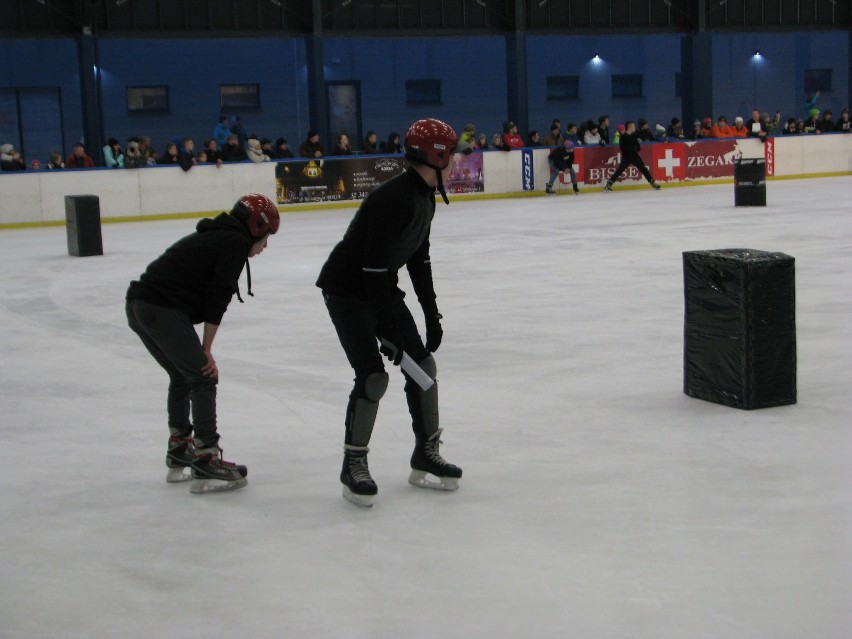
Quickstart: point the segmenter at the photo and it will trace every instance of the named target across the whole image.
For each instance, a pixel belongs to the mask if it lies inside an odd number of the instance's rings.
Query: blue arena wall
[[[219,84],[259,83],[261,108],[239,112],[248,132],[272,139],[283,135],[295,150],[311,125],[305,38],[137,38],[99,37],[98,42],[104,135],[124,142],[132,135],[148,134],[158,150],[175,137],[190,136],[199,144],[211,135],[219,114]],[[382,140],[391,131],[403,132],[412,120],[426,116],[441,117],[460,130],[468,121],[490,136],[501,130],[502,122],[508,118],[507,37],[479,35],[444,37],[323,37],[324,76],[327,82],[352,81],[360,84],[362,133],[372,128]],[[676,77],[681,65],[681,34],[560,36],[526,34],[526,47],[529,127],[545,134],[552,118],[577,122],[606,113],[614,122],[642,118],[661,125],[682,113],[681,98],[676,95]],[[790,33],[712,33],[713,112],[705,115],[747,116],[753,107],[772,113],[779,109],[784,117],[803,117],[805,69],[831,69],[832,91],[822,92],[817,107],[832,109],[836,118],[849,101],[850,35],[843,31]],[[61,95],[62,138],[53,145],[67,156],[73,143],[81,140],[83,125],[77,44],[70,38],[0,38],[0,143],[9,141],[26,150],[26,132],[15,112],[14,91],[36,87],[56,87]],[[126,108],[126,86],[167,85],[171,111],[161,114],[129,114]],[[433,106],[406,106],[405,80],[441,79],[441,102]],[[580,78],[577,99],[547,100],[546,77],[574,74]],[[612,99],[611,74],[642,74],[642,97]],[[97,163],[101,161],[99,149],[89,149]],[[601,62],[591,62],[597,52]],[[323,140],[329,149],[334,140]]]

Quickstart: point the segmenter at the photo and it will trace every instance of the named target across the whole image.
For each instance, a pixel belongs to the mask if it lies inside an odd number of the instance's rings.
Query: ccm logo
[[[532,161],[533,157],[531,152],[524,150],[522,156],[523,184],[523,190],[528,191],[534,190],[533,177],[533,168]]]

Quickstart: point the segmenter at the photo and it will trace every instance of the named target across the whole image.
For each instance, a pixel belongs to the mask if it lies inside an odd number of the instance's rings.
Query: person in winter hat
[[[555,148],[549,153],[548,158],[550,169],[550,178],[546,185],[545,191],[549,194],[555,193],[552,188],[556,179],[560,174],[563,175],[567,172],[570,176],[574,194],[579,194],[576,173],[573,166],[575,160],[574,143],[572,140],[565,140],[562,145]]]
[[[15,149],[13,144],[7,143],[0,146],[0,170],[5,171],[17,171],[26,169],[25,163],[20,153]]]
[[[169,376],[167,407],[169,436],[166,456],[167,482],[172,483],[192,479],[191,492],[200,493],[241,488],[247,484],[247,468],[222,460],[217,423],[216,394],[219,370],[211,348],[234,292],[241,303],[238,280],[245,266],[247,273],[247,292],[251,295],[251,272],[247,261],[267,248],[268,236],[278,231],[280,218],[277,206],[265,195],[249,194],[238,199],[231,212],[199,221],[195,232],[180,239],[149,265],[139,279],[131,282],[126,295],[126,314],[129,326],[137,334],[150,354]],[[200,340],[194,325],[203,323],[203,335]]]
[[[256,138],[249,138],[247,143],[246,152],[249,160],[257,163],[269,161],[270,157],[266,155],[263,151],[260,140]]]

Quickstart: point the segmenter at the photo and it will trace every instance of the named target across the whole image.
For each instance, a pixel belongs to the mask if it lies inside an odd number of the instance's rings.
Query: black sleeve
[[[389,275],[389,252],[393,221],[392,214],[397,214],[393,207],[379,197],[367,199],[363,205],[366,218],[366,234],[363,250],[362,270],[365,290],[376,315],[379,334],[388,334],[397,332],[397,323],[392,309],[391,294],[391,283]]]
[[[438,315],[431,265],[429,236],[427,236],[423,243],[408,262],[407,269],[416,295],[426,317],[434,317]]]

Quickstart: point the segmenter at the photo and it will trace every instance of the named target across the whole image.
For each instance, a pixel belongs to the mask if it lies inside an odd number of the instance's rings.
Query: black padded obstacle
[[[69,256],[84,256],[103,255],[99,202],[98,197],[93,195],[77,195],[75,196],[65,196],[66,225]]]
[[[782,253],[745,249],[683,252],[685,308],[684,339],[684,393],[692,397],[744,409],[752,409],[796,403],[796,358],[794,258]]]
[[[766,206],[766,163],[764,158],[757,159],[740,159],[734,164],[735,200],[735,206]]]

